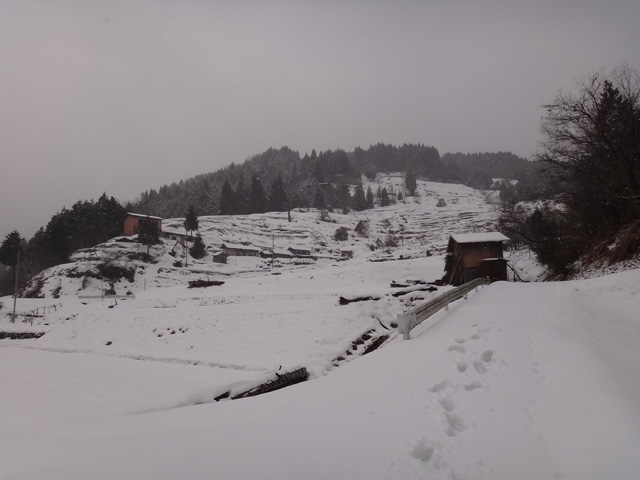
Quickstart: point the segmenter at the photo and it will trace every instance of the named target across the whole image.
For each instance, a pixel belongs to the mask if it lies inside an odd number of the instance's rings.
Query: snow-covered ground
[[[392,287],[390,282],[431,281],[442,276],[442,253],[448,234],[488,229],[496,214],[479,193],[461,186],[421,183],[420,201],[350,215],[330,215],[337,223],[319,222],[317,212],[294,212],[293,224],[280,214],[200,219],[205,243],[238,242],[310,245],[326,258],[308,266],[284,262],[272,271],[261,259],[235,258],[225,266],[203,261],[188,269],[172,266],[171,244],[154,249],[155,264],[140,262],[107,252],[139,248],[136,244],[117,244],[78,254],[75,263],[50,272],[40,287],[45,299],[18,299],[18,311],[46,311],[28,323],[9,324],[10,299],[4,297],[0,330],[48,332],[38,340],[0,340],[0,479],[194,479],[349,478],[398,479],[427,478],[510,479],[514,478],[633,479],[640,470],[640,356],[636,355],[640,338],[640,269],[603,277],[562,283],[495,283],[452,305],[412,331],[412,339],[404,342],[392,327],[398,313],[443,291],[410,291],[424,286]],[[136,270],[135,280],[114,282],[114,290],[127,299],[103,299],[95,295],[101,282],[82,273],[104,256]],[[304,366],[310,370],[312,380],[254,398],[213,401],[226,391],[241,393],[281,372]],[[509,255],[523,275],[537,276],[535,261],[525,251]],[[383,347],[361,357],[363,333],[370,339],[390,335]],[[370,249],[369,245],[391,233],[403,237],[399,247]],[[187,280],[208,278],[226,282],[206,289],[187,289]],[[357,237],[351,230],[364,217],[372,224],[369,238]],[[349,227],[351,239],[345,244],[331,239],[336,227]],[[346,245],[355,252],[352,261],[333,260]],[[340,305],[339,297],[369,299]],[[437,198],[445,198],[446,207],[435,207]]]

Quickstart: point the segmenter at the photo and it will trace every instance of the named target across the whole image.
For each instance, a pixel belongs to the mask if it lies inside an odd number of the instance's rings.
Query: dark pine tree
[[[269,199],[270,211],[282,212],[287,211],[289,203],[287,194],[283,184],[282,177],[280,175],[275,179],[274,179],[271,185],[270,195]]]
[[[322,190],[317,188],[314,199],[314,203],[313,205],[316,209],[321,210],[325,209],[326,207],[325,197]]]
[[[390,200],[387,189],[386,188],[382,188],[380,195],[380,205],[384,207],[390,205]]]
[[[367,209],[367,201],[365,195],[364,189],[363,189],[362,185],[358,184],[355,188],[354,193],[352,200],[352,206],[355,211],[361,211]]]
[[[411,196],[415,195],[417,184],[416,176],[412,169],[407,169],[406,173],[405,174],[405,185],[407,189],[409,195]]]
[[[196,213],[193,205],[190,205],[187,212],[185,216],[184,226],[185,230],[191,232],[191,233],[199,228],[199,224],[198,217]]]
[[[338,186],[337,193],[337,206],[342,209],[345,214],[349,212],[349,207],[351,203],[351,197],[350,193],[349,188],[346,184],[342,184]]]
[[[14,281],[17,271],[16,267],[17,267],[19,252],[20,252],[21,257],[24,253],[23,245],[26,243],[22,238],[17,230],[15,230],[6,235],[5,239],[0,246],[0,263],[12,267],[13,271],[13,277]]]
[[[370,186],[369,185],[367,189],[366,196],[367,208],[371,209],[374,208],[374,195],[372,190]]]
[[[262,184],[258,176],[254,172],[252,179],[251,188],[249,197],[248,208],[248,213],[263,213],[267,211],[268,205],[265,192]]]
[[[148,218],[141,218],[139,222],[138,235],[138,239],[139,243],[147,246],[147,255],[150,251],[150,246],[160,243],[159,230],[156,221],[152,220]]]
[[[241,173],[235,189],[233,205],[232,212],[234,214],[242,215],[248,213],[248,196],[247,191],[244,180],[244,175]]]
[[[228,180],[225,179],[222,188],[220,196],[219,205],[219,211],[220,215],[229,215],[233,214],[233,211],[235,195],[233,190]]]
[[[206,254],[206,250],[205,245],[200,234],[197,235],[192,246],[189,250],[190,255],[195,259],[199,259],[203,258]]]

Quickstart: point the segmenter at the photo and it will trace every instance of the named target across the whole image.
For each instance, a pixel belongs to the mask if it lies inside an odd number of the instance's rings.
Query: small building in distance
[[[226,264],[227,262],[227,255],[221,250],[216,250],[212,252],[212,261],[215,263]]]
[[[256,247],[241,245],[243,244],[234,244],[226,242],[221,245],[223,253],[227,256],[260,256],[261,249]]]
[[[353,258],[354,254],[353,250],[349,249],[341,249],[340,252],[340,258],[343,259],[349,259]]]
[[[298,245],[294,245],[289,247],[288,246],[288,251],[293,255],[297,257],[310,257],[312,252],[310,247]]]
[[[259,255],[263,258],[267,258],[290,259],[294,256],[290,251],[280,248],[269,248],[267,249],[263,249]]]
[[[125,236],[131,236],[137,234],[139,226],[140,221],[148,220],[156,222],[159,234],[162,232],[162,218],[160,217],[139,214],[128,212],[126,216],[124,221],[123,234]]]
[[[186,233],[171,231],[162,231],[162,237],[175,242],[180,243],[183,247],[185,244],[185,242],[189,242],[193,243],[195,240],[195,236]]]
[[[443,278],[443,283],[457,286],[478,278],[489,278],[490,282],[507,280],[507,261],[503,257],[503,242],[510,240],[500,232],[486,232],[482,233],[456,234],[450,236],[445,259],[445,274]]]

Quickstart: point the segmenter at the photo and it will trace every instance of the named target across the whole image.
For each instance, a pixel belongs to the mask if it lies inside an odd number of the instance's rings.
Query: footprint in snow
[[[455,408],[455,406],[451,399],[447,397],[441,400],[440,399],[440,403],[445,412],[452,412]]]
[[[481,383],[476,381],[477,382],[473,382],[464,386],[465,391],[472,391],[474,390],[482,387],[482,385]]]
[[[494,352],[491,350],[487,350],[481,354],[481,359],[486,363],[490,362],[492,360]]]
[[[459,416],[448,411],[445,415],[448,427],[446,431],[447,435],[452,437],[465,430],[463,419]]]
[[[434,447],[427,444],[426,440],[423,437],[411,451],[411,456],[423,462],[428,462],[432,458],[434,451]]]
[[[439,392],[443,390],[449,386],[449,384],[448,380],[444,380],[436,384],[431,387],[430,392],[435,393]]]
[[[480,360],[477,360],[473,362],[473,365],[477,373],[483,374],[487,372],[484,362]]]

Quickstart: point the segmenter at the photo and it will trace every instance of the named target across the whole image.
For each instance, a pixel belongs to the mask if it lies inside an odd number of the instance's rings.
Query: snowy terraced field
[[[53,268],[39,284],[42,299],[18,299],[19,313],[38,311],[37,317],[20,317],[14,325],[5,314],[13,300],[4,297],[0,330],[47,332],[37,340],[0,340],[0,479],[184,479],[357,478],[386,479],[635,478],[640,465],[636,452],[640,447],[640,362],[636,353],[640,337],[639,270],[596,279],[562,283],[496,283],[436,314],[412,332],[411,341],[402,341],[393,327],[397,314],[446,290],[412,290],[426,286],[392,287],[390,282],[433,281],[442,276],[444,248],[449,234],[489,229],[497,214],[481,193],[462,186],[420,182],[419,198],[367,212],[329,215],[335,223],[320,221],[318,211],[293,211],[291,224],[285,214],[200,218],[200,230],[209,249],[226,242],[284,249],[291,244],[311,247],[320,260],[303,266],[284,259],[272,268],[267,259],[231,257],[227,265],[213,264],[209,258],[176,268],[170,242],[152,249],[155,264],[141,259],[139,244],[116,242],[75,254],[73,264]],[[223,393],[237,394],[299,366],[309,369],[311,381],[249,399],[213,401]],[[105,281],[93,274],[104,261],[136,272],[133,280]],[[523,276],[533,279],[539,271],[527,253],[509,254]],[[225,282],[218,286],[188,289],[187,281],[206,278]],[[352,232],[359,220],[371,222],[367,239]],[[361,356],[368,343],[384,336],[386,340],[377,351]],[[350,231],[347,242],[333,241],[333,232],[343,225]],[[398,239],[399,247],[370,247],[391,235]],[[340,248],[354,250],[354,259],[338,262]],[[399,191],[401,178],[391,176],[381,181]],[[166,220],[164,226],[180,231],[182,219]],[[102,288],[113,288],[119,298],[101,298]],[[367,300],[341,305],[340,298]],[[435,207],[441,197],[447,206]]]

